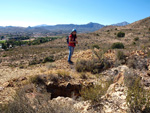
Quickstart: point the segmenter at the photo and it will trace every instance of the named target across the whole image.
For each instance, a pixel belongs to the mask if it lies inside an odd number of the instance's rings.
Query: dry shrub
[[[44,58],[43,63],[50,62],[54,62],[55,60],[54,61],[54,56],[51,56]]]
[[[93,103],[97,102],[101,100],[101,96],[105,94],[106,93],[109,86],[110,86],[111,82],[102,82],[99,84],[88,87],[83,87],[80,92],[81,96],[83,100],[91,100],[92,104]]]
[[[144,70],[142,69],[147,70],[148,68],[147,63],[147,59],[145,58],[143,58],[139,56],[133,56],[133,57],[128,59],[127,64],[129,68],[137,69]]]
[[[95,44],[93,46],[92,44],[92,49],[95,49],[93,48],[99,49],[100,48],[99,45]]]
[[[2,107],[1,105],[0,108],[1,108],[0,111],[3,113],[79,113],[76,109],[71,106],[67,104],[64,104],[62,105],[58,103],[57,104],[53,103],[50,102],[50,94],[46,92],[43,92],[45,93],[35,95],[35,97],[27,97],[27,93],[28,94],[32,93],[32,90],[30,93],[29,89],[33,87],[29,85],[25,87],[20,90],[19,89],[14,97],[14,101],[10,102],[9,104]]]
[[[150,91],[149,91],[145,89],[144,88],[141,84],[141,80],[138,78],[136,79],[135,80],[131,87],[128,87],[127,95],[126,100],[127,100],[127,104],[129,107],[132,113],[142,112],[143,113],[150,113]]]
[[[100,60],[95,58],[95,59],[90,60],[86,60],[82,59],[81,60],[77,60],[76,65],[75,64],[76,71],[81,72],[90,72],[94,74],[99,73],[104,70],[110,67],[112,65],[106,60],[104,60],[100,61]]]
[[[131,69],[127,70],[125,70],[124,75],[124,84],[128,87],[132,87],[132,86],[137,78],[139,78],[139,76]]]
[[[117,58],[120,60],[124,60],[125,59],[125,55],[123,51],[118,51],[117,54]]]
[[[70,73],[68,71],[62,70],[58,70],[57,72],[58,76],[67,77],[65,76],[70,76]]]

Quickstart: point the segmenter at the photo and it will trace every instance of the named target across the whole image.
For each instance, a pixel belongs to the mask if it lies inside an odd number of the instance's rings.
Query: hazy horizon
[[[56,24],[52,25],[48,24],[39,24],[31,26],[31,25],[26,26],[22,26],[8,25],[2,26],[0,25],[2,27],[7,27],[11,26],[16,27],[31,27],[42,26],[46,25],[44,26],[49,26],[62,25],[71,25],[69,24],[78,25],[85,25],[91,23],[95,23],[100,24],[106,26],[108,26],[101,23],[95,22],[87,22],[89,23],[77,24],[72,23],[64,24]],[[115,24],[122,23],[122,22],[116,22],[118,23],[113,23],[109,25]],[[123,22],[127,22],[128,21],[123,21]],[[130,22],[128,22],[128,23],[129,23]]]

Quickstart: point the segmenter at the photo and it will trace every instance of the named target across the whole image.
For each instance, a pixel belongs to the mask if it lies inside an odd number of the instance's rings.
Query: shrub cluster
[[[125,35],[125,33],[120,31],[120,32],[117,33],[117,37],[124,37]]]
[[[108,88],[110,85],[110,83],[108,82],[104,82],[106,83],[101,83],[96,85],[90,86],[92,87],[83,87],[80,92],[80,94],[83,100],[91,100],[93,104],[94,103],[100,101],[102,95],[103,95],[107,92]]]
[[[3,113],[79,113],[77,109],[73,108],[73,107],[66,103],[65,105],[63,102],[63,104],[56,102],[55,103],[48,100],[50,100],[50,94],[46,92],[42,92],[44,93],[38,95],[37,93],[34,98],[30,99],[25,95],[28,93],[32,93],[33,91],[34,86],[32,87],[28,86],[28,88],[25,87],[18,91],[17,92],[17,93],[14,98],[14,101],[10,102],[9,103],[9,104],[4,106],[0,105],[0,112]]]
[[[123,51],[118,51],[117,54],[117,58],[120,60],[124,60],[125,59],[125,55]]]
[[[115,42],[117,43],[113,43],[111,47],[113,49],[124,49],[124,44],[120,42]]]
[[[79,59],[76,63],[76,66],[75,67],[78,72],[90,72],[94,74],[99,73],[103,70],[110,67],[110,63],[106,60],[99,61],[101,60],[98,59],[86,60],[82,59],[80,61]]]
[[[127,96],[126,101],[127,99],[127,104],[129,107],[132,113],[136,113],[140,111],[140,112],[145,113],[150,113],[150,91],[147,90],[141,85],[140,80],[138,77],[137,80],[136,78],[132,86],[130,87],[128,87]]]
[[[54,61],[54,56],[51,56],[44,58],[43,63],[50,62],[54,62],[55,60]]]
[[[92,44],[92,49],[96,48],[99,49],[100,48],[99,45],[95,44],[93,46]]]
[[[133,41],[138,41],[139,39],[139,37],[137,37],[133,39],[135,40]]]

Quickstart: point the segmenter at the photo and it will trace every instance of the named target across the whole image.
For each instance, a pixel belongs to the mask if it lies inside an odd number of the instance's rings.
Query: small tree
[[[7,45],[4,43],[2,43],[2,49],[6,50],[7,49]]]
[[[139,39],[139,37],[137,37],[133,39],[135,40],[133,41],[138,41]]]
[[[1,35],[0,40],[4,39],[4,36],[2,36]]]
[[[124,44],[119,42],[115,42],[117,43],[113,43],[111,47],[113,49],[124,49]]]
[[[117,37],[124,37],[125,35],[125,33],[120,31],[117,35]]]

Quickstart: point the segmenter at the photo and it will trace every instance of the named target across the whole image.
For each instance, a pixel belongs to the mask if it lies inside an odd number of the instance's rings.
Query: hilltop
[[[75,48],[75,52],[73,56],[74,65],[67,64],[68,50],[66,42],[66,38],[57,39],[49,42],[38,45],[24,46],[11,49],[7,51],[1,51],[0,54],[0,93],[0,104],[8,104],[8,106],[0,107],[9,111],[15,112],[20,110],[27,112],[53,112],[62,113],[60,112],[69,113],[92,113],[96,112],[115,113],[149,112],[150,110],[149,100],[150,94],[149,90],[150,86],[150,17],[149,17],[124,26],[106,26],[94,32],[78,34],[78,39],[79,45]],[[16,95],[20,98],[12,98],[12,95]]]

